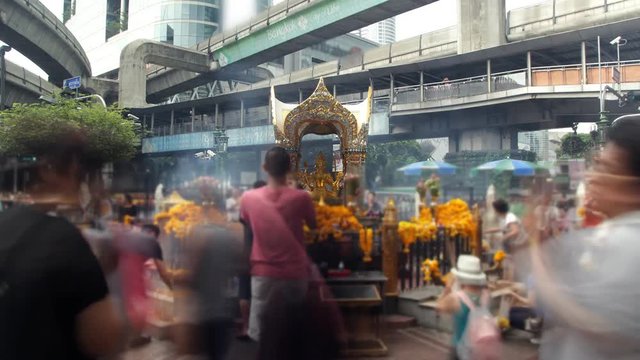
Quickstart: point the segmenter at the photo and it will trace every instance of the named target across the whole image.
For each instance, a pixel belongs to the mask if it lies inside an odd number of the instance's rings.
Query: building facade
[[[391,18],[387,19],[360,29],[353,32],[352,33],[356,35],[375,42],[379,44],[387,44],[392,43],[396,41],[396,23],[395,16]]]
[[[208,38],[220,29],[221,5],[220,0],[110,0],[64,0],[63,19],[67,27],[71,30],[85,50],[90,61],[94,75],[103,75],[118,70],[121,50],[129,43],[138,39],[149,39],[179,46],[190,47]]]

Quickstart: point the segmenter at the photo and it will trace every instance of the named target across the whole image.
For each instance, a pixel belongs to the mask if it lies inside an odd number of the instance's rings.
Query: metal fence
[[[429,239],[419,239],[409,247],[409,253],[402,252],[399,261],[399,276],[400,290],[403,291],[412,289],[427,285],[424,280],[424,276],[421,269],[423,261],[427,259],[437,260],[439,264],[439,269],[442,275],[447,274],[455,264],[451,263],[460,255],[465,254],[471,254],[471,242],[469,238],[458,235],[452,235],[449,230],[441,227],[433,238]]]

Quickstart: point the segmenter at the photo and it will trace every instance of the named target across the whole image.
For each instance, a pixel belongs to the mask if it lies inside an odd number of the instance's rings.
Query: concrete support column
[[[156,113],[152,113],[151,116],[151,130],[153,133],[154,128],[155,114]]]
[[[526,60],[527,66],[527,74],[526,85],[529,86],[533,86],[532,71],[532,58],[531,51],[527,51],[527,56]]]
[[[219,126],[219,104],[217,103],[215,104],[214,117],[214,126],[217,127]]]
[[[456,153],[460,151],[459,142],[459,132],[457,131],[452,131],[450,135],[449,136],[449,142],[448,140],[449,148],[449,152],[454,153]]]
[[[170,125],[170,135],[173,135],[174,133],[174,110],[171,110]]]
[[[460,131],[457,135],[457,142],[451,140],[452,136],[450,136],[449,145],[450,143],[450,152],[470,151],[493,150],[505,150],[511,148],[511,142],[509,134],[505,134],[500,128],[485,128],[483,129],[473,129]]]
[[[240,128],[243,128],[244,126],[245,109],[244,108],[244,100],[240,100]]]
[[[486,65],[487,69],[487,92],[490,93],[492,92],[492,78],[491,63],[491,59],[487,59]]]
[[[143,116],[143,130],[146,131],[147,129],[147,116],[145,113]]]
[[[337,86],[335,85],[333,85],[333,90],[332,88],[333,92],[333,97],[337,97]]]
[[[587,82],[587,77],[586,56],[586,44],[583,40],[581,43],[581,82],[584,86]]]
[[[302,89],[300,89],[298,90],[299,96],[299,103],[300,105],[303,101],[303,94]]]
[[[389,108],[389,112],[391,112],[393,104],[394,104],[395,100],[395,93],[394,78],[393,74],[390,74],[390,95]]]
[[[513,150],[518,150],[518,129],[513,129],[513,128],[509,130],[510,132],[510,149]]]
[[[460,54],[474,51],[496,46],[506,43],[506,21],[505,0],[457,0],[458,26],[457,25],[458,39],[458,53]]]
[[[424,102],[425,101],[425,97],[424,80],[424,72],[422,71],[419,72],[420,86],[420,102]]]
[[[194,132],[195,116],[195,107],[192,107],[191,110],[191,132]]]

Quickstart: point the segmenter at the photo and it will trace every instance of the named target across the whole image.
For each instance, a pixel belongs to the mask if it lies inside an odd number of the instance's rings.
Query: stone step
[[[453,325],[452,316],[447,314],[443,314],[437,311],[437,303],[436,299],[430,299],[430,300],[422,302],[418,305],[421,310],[421,315],[418,319],[418,323],[422,326],[428,328],[446,332],[451,332]]]
[[[405,328],[415,327],[417,323],[416,318],[412,317],[400,315],[386,315],[382,318],[386,329],[390,330],[407,329]]]

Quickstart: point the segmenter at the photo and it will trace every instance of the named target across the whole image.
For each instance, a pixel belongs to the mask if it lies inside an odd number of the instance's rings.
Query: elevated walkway
[[[196,50],[211,54],[212,60],[217,61],[220,67],[212,79],[211,75],[171,69],[167,67],[157,67],[148,73],[148,83],[147,92],[150,99],[155,100],[181,92],[217,79],[224,79],[226,74],[240,71],[303,49],[309,46],[379,21],[431,3],[437,0],[363,0],[353,1],[331,0],[290,0],[273,6],[256,17],[249,23],[228,32],[217,34],[205,42],[198,44]]]
[[[65,25],[38,0],[0,0],[0,39],[8,44],[27,57],[47,73],[50,81],[56,85],[61,86],[64,79],[75,76],[81,76],[87,78],[91,76],[91,68],[88,58],[79,43]]]
[[[41,95],[49,96],[59,89],[54,85],[43,79],[37,75],[30,72],[24,68],[6,60],[7,71],[6,82],[7,87],[6,91],[7,97],[7,105],[10,105],[14,103],[28,103],[36,101]]]

